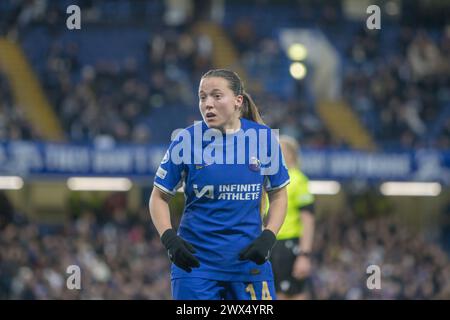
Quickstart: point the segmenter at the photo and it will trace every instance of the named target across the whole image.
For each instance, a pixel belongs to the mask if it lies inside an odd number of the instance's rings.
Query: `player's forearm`
[[[160,236],[168,229],[172,228],[170,217],[170,212],[168,202],[168,197],[163,195],[161,191],[160,191],[155,187],[152,192],[150,199],[149,204],[150,215],[155,226]]]
[[[315,223],[315,220],[314,215],[308,212],[302,212],[301,217],[303,225],[303,235],[300,242],[300,248],[302,252],[312,252]]]
[[[281,189],[273,191],[268,194],[269,200],[269,206],[267,224],[265,229],[269,229],[276,235],[280,229],[284,221],[286,215],[287,203],[287,196],[286,187],[281,188]]]

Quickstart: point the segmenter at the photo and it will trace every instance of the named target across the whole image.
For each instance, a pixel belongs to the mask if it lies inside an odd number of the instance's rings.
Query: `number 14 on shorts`
[[[269,287],[267,281],[262,281],[262,285],[261,300],[273,300],[273,299],[270,293]],[[251,299],[252,300],[257,300],[257,297],[254,285],[252,284],[254,283],[249,283],[246,287],[246,292],[250,293]]]

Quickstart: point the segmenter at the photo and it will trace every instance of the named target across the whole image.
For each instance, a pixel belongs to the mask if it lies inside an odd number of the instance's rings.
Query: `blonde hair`
[[[284,145],[291,154],[295,163],[297,167],[300,167],[300,156],[299,158],[300,147],[299,143],[293,137],[286,135],[281,135],[279,139],[280,144]]]

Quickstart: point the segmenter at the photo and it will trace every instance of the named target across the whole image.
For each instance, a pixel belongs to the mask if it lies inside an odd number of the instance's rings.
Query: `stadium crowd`
[[[290,9],[297,12],[309,26],[317,25],[338,50],[341,57],[343,74],[342,79],[342,95],[358,115],[360,120],[374,138],[378,145],[383,148],[406,149],[426,147],[449,148],[447,123],[440,128],[439,118],[450,103],[450,62],[448,58],[450,47],[450,27],[422,27],[419,18],[414,25],[394,23],[385,23],[382,32],[375,30],[369,30],[363,26],[355,28],[350,20],[346,20],[341,11],[332,5],[324,5],[316,17],[312,18],[313,6],[296,4]],[[241,16],[229,27],[234,44],[241,54],[243,64],[255,78],[263,80],[273,78],[279,68],[288,68],[280,62],[285,58],[277,38],[271,30],[261,31],[265,24],[270,24],[280,13],[274,10],[274,18],[266,16],[258,17],[255,13],[250,20]],[[283,128],[283,123],[288,123],[289,133],[309,146],[310,126],[320,137],[325,135],[320,129],[322,125],[314,110],[314,99],[310,99],[304,87],[303,81],[299,81],[293,100],[308,104],[306,116],[297,110],[287,107],[291,102],[282,102],[281,113],[299,116],[294,118],[288,116],[280,117],[279,128]],[[328,139],[327,144],[339,147],[343,142]],[[278,99],[287,97],[279,94]],[[296,129],[289,129],[292,123]],[[305,129],[309,134],[302,134]],[[286,10],[287,21],[289,16]]]
[[[352,41],[347,53],[350,63],[346,69],[343,81],[343,94],[357,112],[363,122],[382,146],[389,147],[415,148],[429,146],[448,149],[448,139],[444,130],[429,143],[425,140],[435,124],[444,106],[450,102],[450,61],[446,58],[449,54],[450,42],[450,29],[442,30],[434,40],[431,35],[431,31],[414,27],[402,27],[395,40],[397,47],[393,50],[383,51],[381,35],[375,35],[367,30],[361,30]]]
[[[151,227],[147,209],[130,217],[122,205],[105,206],[103,213],[108,214],[109,219],[100,219],[96,210],[86,207],[77,213],[77,217],[61,225],[49,225],[36,223],[26,218],[23,214],[16,212],[7,216],[5,212],[13,212],[12,208],[8,211],[2,210],[0,240],[0,299],[167,299],[171,297],[168,273],[169,261],[155,230]],[[67,290],[66,282],[70,275],[67,268],[72,265],[79,266],[81,273],[81,290]],[[5,199],[1,199],[5,210]]]
[[[192,112],[196,104],[196,86],[201,75],[212,67],[212,43],[208,36],[196,34],[191,28],[192,20],[186,19],[185,23],[173,27],[163,15],[153,17],[148,42],[145,46],[146,58],[144,62],[132,57],[113,60],[99,60],[96,64],[81,63],[79,43],[62,41],[61,32],[52,32],[52,26],[66,14],[60,7],[45,3],[20,1],[10,7],[10,19],[4,21],[3,30],[14,30],[23,36],[32,28],[38,26],[47,28],[50,44],[46,57],[36,68],[41,71],[41,81],[70,141],[92,141],[99,137],[107,137],[118,142],[148,143],[155,141],[151,132],[159,129],[146,121],[154,109],[176,105],[180,107],[179,117],[184,118],[186,124],[193,120]],[[345,38],[346,45],[342,53],[344,66],[342,93],[380,146],[386,148],[409,148],[429,146],[449,149],[448,123],[441,123],[443,129],[432,134],[443,109],[450,101],[450,64],[446,58],[450,53],[450,29],[423,28],[388,24],[386,33],[362,29],[344,38],[346,28],[332,28],[337,19],[345,19],[339,9],[333,6],[323,5],[314,17],[314,6],[298,5],[297,12],[307,21],[315,21],[332,41]],[[294,91],[287,92],[277,89],[282,79],[274,78],[284,66],[285,54],[273,34],[257,25],[266,20],[236,18],[230,25],[224,26],[239,53],[239,63],[246,68],[253,81],[262,85],[253,94],[268,124],[296,138],[305,146],[317,147],[328,146],[345,146],[344,142],[338,141],[330,135],[315,111],[314,100],[303,81],[296,81]],[[108,8],[96,2],[86,1],[82,6],[96,12],[97,19],[88,19],[88,23],[97,23]],[[21,125],[28,131],[20,136],[26,139],[34,137],[30,125]],[[53,14],[41,15],[42,6]],[[132,10],[129,16],[137,19],[136,13],[140,10]],[[236,7],[227,7],[229,17]],[[279,16],[283,12],[278,9],[273,13]],[[156,2],[163,8],[162,2]]]
[[[450,271],[449,256],[438,243],[427,240],[423,233],[415,232],[387,217],[382,217],[367,219],[358,219],[351,215],[345,214],[338,217],[328,217],[318,223],[315,248],[316,255],[315,266],[313,273],[314,288],[317,299],[450,299]],[[367,284],[369,276],[373,274],[372,270],[366,271],[371,264],[380,267],[381,274],[381,289],[368,289]]]
[[[145,120],[155,108],[178,105],[180,109],[178,116],[185,118],[186,126],[195,118],[192,114],[195,109],[197,84],[202,74],[212,67],[211,58],[212,42],[206,35],[199,35],[192,31],[188,22],[186,28],[169,26],[162,17],[157,17],[159,24],[154,22],[151,28],[153,32],[145,46],[146,61],[140,63],[134,58],[111,60],[101,60],[94,64],[81,63],[79,56],[79,43],[62,41],[61,32],[52,32],[56,20],[61,23],[64,12],[58,6],[46,5],[51,14],[47,15],[40,14],[39,6],[35,2],[25,3],[20,2],[11,6],[14,13],[2,28],[10,33],[17,33],[23,38],[32,27],[44,27],[49,37],[50,45],[44,59],[37,62],[34,66],[37,70],[46,93],[57,114],[69,140],[78,142],[94,141],[98,138],[106,138],[119,142],[146,143],[159,141],[152,140],[152,132],[160,128],[150,126]],[[333,143],[332,139],[315,113],[314,108],[298,96],[304,95],[300,84],[297,96],[284,97],[261,90],[251,93],[261,108],[265,119],[269,125],[280,128],[283,133],[290,134],[299,139],[306,145],[322,147]],[[266,70],[265,77],[270,77],[270,70],[278,66],[271,65],[282,53],[277,42],[268,37],[255,39],[247,38],[240,42],[239,34],[247,31],[239,27],[240,22],[231,28],[237,32],[233,38],[237,48],[241,48],[243,43],[247,43],[246,48],[253,48],[254,52],[262,52],[257,61],[259,70]],[[248,59],[247,50],[242,50],[240,63],[245,64]],[[85,7],[96,9],[95,3],[85,3]],[[95,19],[87,22],[96,23]]]
[[[148,44],[148,79],[142,79],[137,72],[141,67],[133,58],[126,59],[122,64],[118,61],[100,61],[95,65],[81,65],[77,60],[77,47],[74,43],[64,46],[57,42],[53,44],[47,60],[45,76],[42,80],[47,91],[67,132],[69,139],[73,141],[93,141],[100,136],[107,136],[118,142],[145,143],[151,142],[151,131],[159,128],[150,128],[144,121],[151,113],[153,109],[178,104],[182,108],[188,104],[192,105],[194,101],[192,78],[197,73],[195,65],[208,63],[203,54],[197,52],[195,40],[190,34],[174,34],[170,37],[156,37]],[[82,78],[78,81],[73,81],[77,77]]]

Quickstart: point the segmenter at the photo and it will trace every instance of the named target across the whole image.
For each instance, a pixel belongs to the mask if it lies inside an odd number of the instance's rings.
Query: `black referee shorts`
[[[274,276],[276,291],[288,295],[295,295],[308,292],[308,287],[310,284],[310,279],[306,278],[301,280],[296,279],[292,275],[293,266],[299,252],[299,245],[298,247],[299,239],[295,237],[294,239],[282,240],[277,241],[272,251],[270,260],[272,265]]]

